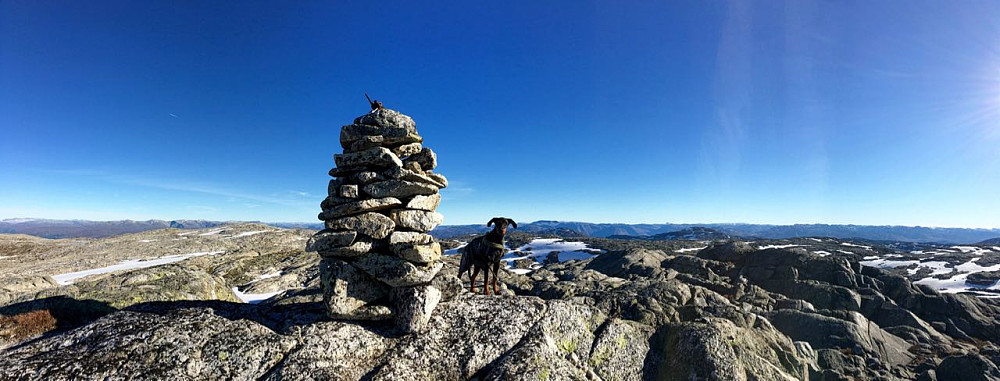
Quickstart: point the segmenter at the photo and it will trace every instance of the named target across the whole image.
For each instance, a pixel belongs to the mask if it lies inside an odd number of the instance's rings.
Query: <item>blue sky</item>
[[[997,2],[626,2],[444,2],[329,2],[3,1],[0,10],[0,218],[179,219],[315,221],[338,146],[339,128],[367,110],[363,91],[414,117],[427,145],[439,153],[439,171],[452,181],[440,208],[448,224],[482,223],[499,214],[525,221],[544,219],[607,222],[855,223],[936,226],[1000,227],[1000,10]]]

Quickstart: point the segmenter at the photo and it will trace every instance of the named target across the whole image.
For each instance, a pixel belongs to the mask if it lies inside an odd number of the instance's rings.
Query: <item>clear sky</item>
[[[368,110],[364,91],[413,118],[450,182],[440,209],[449,224],[483,223],[500,214],[523,222],[544,219],[602,222],[665,222],[836,223],[1000,227],[1000,2],[736,1],[589,2],[579,1],[336,2],[332,1],[13,1],[0,1],[0,218],[177,219],[315,221],[338,146],[339,127]]]

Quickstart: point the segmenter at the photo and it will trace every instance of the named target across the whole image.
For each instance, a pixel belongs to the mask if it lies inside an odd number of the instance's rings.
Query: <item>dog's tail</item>
[[[463,274],[469,271],[471,267],[471,259],[467,252],[468,245],[457,250],[462,254],[458,271],[458,277],[461,278]]]

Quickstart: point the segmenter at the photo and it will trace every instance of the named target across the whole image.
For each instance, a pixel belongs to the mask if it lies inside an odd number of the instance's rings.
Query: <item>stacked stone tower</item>
[[[307,251],[315,251],[322,257],[320,272],[325,304],[329,316],[336,319],[375,320],[394,318],[399,328],[407,332],[417,332],[425,326],[433,309],[441,298],[441,291],[430,284],[442,267],[440,245],[427,233],[443,221],[443,216],[435,211],[440,201],[439,189],[447,186],[447,178],[432,171],[437,166],[435,153],[424,145],[412,118],[395,111],[379,107],[367,114],[356,118],[353,124],[342,127],[339,139],[344,153],[334,155],[336,166],[329,173],[333,178],[328,185],[328,196],[322,203],[319,219],[324,221],[326,229],[315,234],[307,244]]]

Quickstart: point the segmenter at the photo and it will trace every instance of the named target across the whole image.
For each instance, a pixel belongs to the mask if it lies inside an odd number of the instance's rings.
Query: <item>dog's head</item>
[[[495,224],[496,225],[493,230],[501,234],[506,236],[508,224],[509,225],[516,229],[517,227],[516,222],[511,219],[503,217],[496,217],[487,222],[487,228]]]

